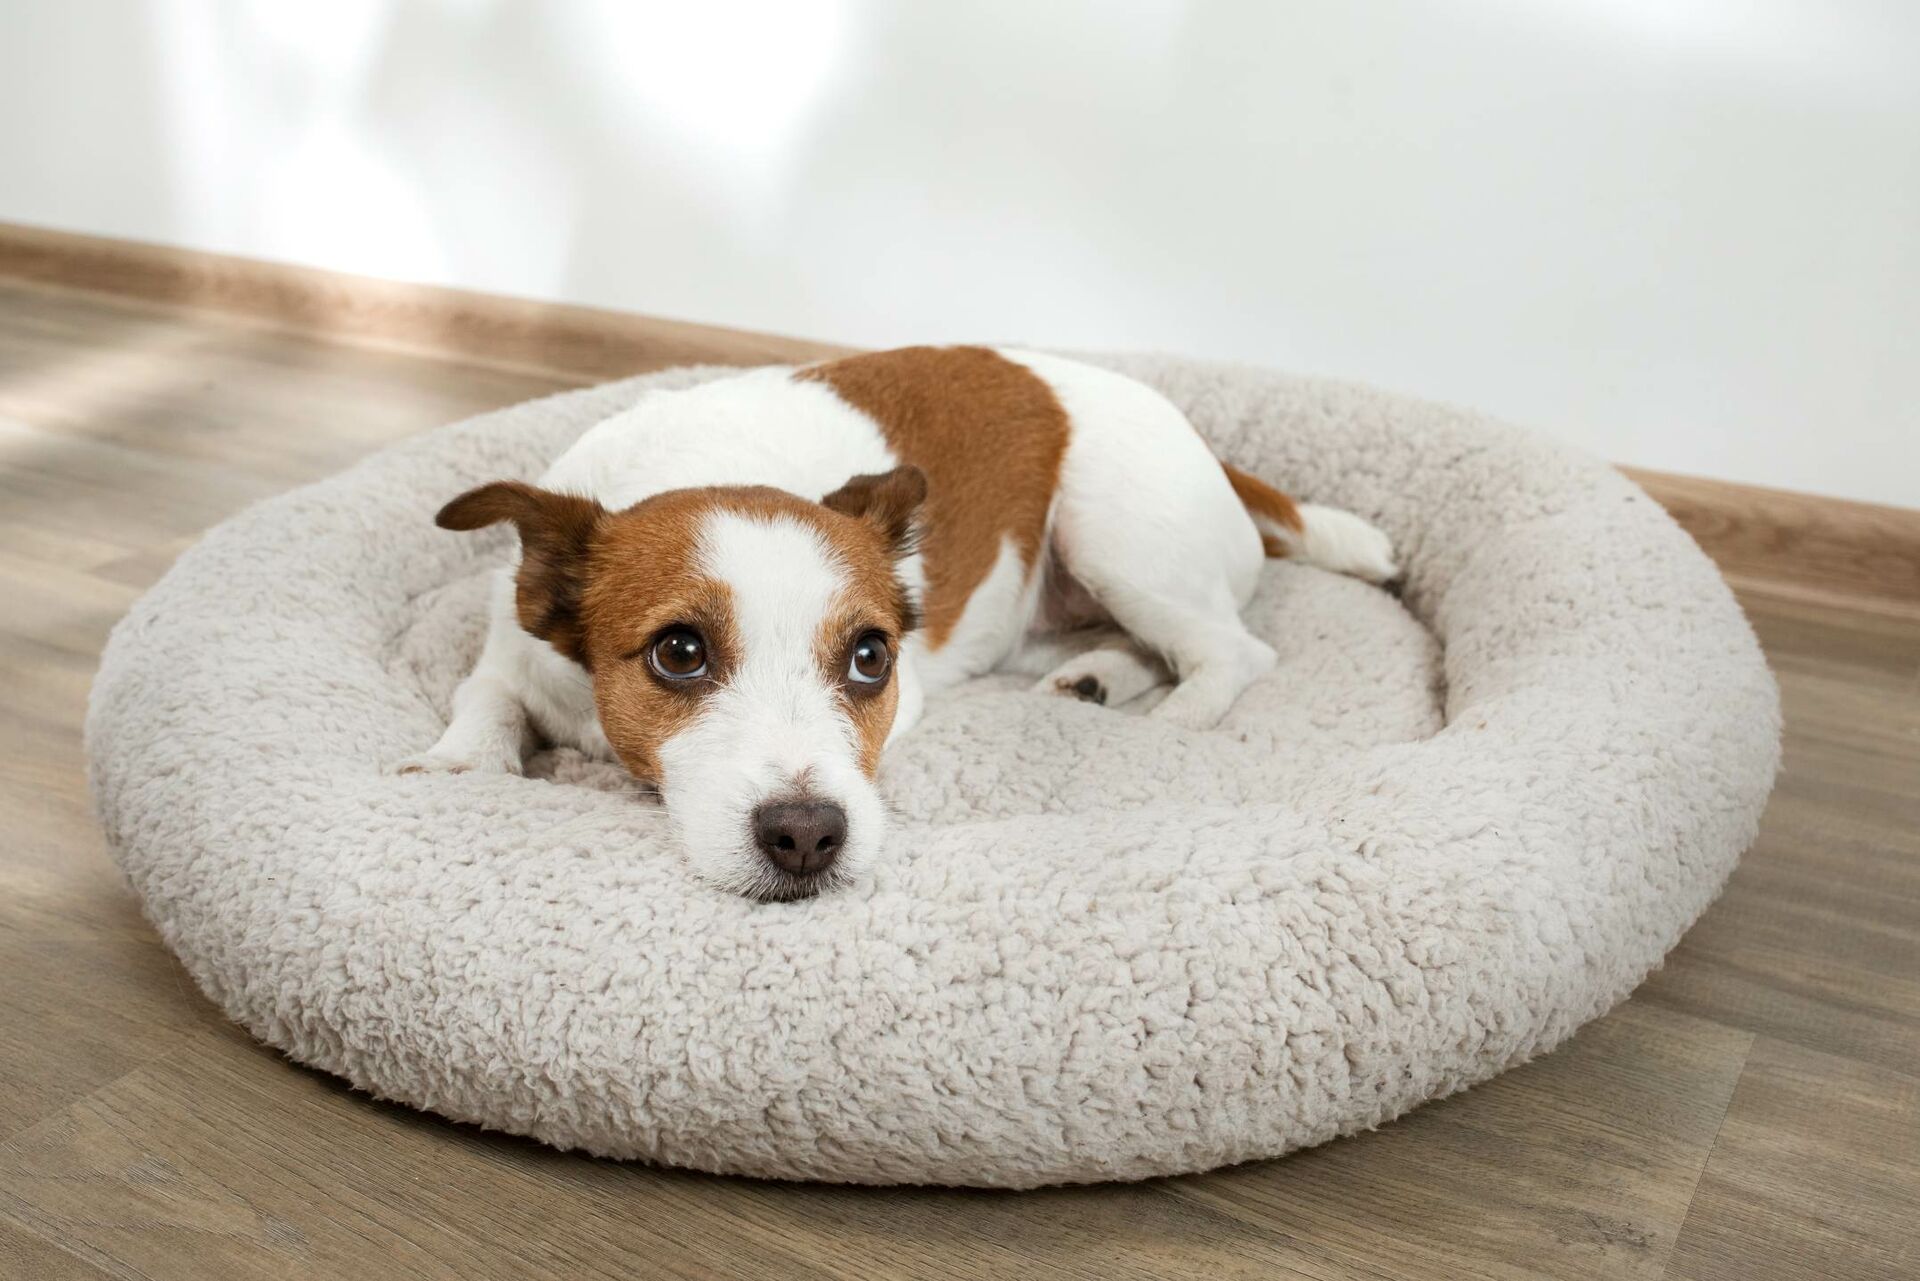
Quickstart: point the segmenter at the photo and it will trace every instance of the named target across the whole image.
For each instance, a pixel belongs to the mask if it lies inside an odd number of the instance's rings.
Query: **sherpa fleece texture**
[[[470,484],[538,473],[589,424],[647,394],[725,373],[687,369],[526,404],[405,442],[336,477],[251,508],[191,549],[115,630],[94,689],[87,731],[97,803],[112,848],[151,918],[209,997],[260,1039],[381,1097],[598,1154],[797,1179],[1019,1186],[1154,1176],[1270,1156],[1377,1124],[1546,1051],[1629,993],[1712,899],[1754,833],[1779,757],[1778,694],[1747,623],[1711,564],[1652,501],[1608,467],[1473,415],[1343,385],[1177,359],[1107,359],[1174,398],[1224,457],[1308,499],[1352,508],[1387,527],[1411,571],[1404,605],[1362,584],[1276,561],[1249,616],[1283,658],[1213,733],[1184,733],[1122,711],[1037,696],[997,678],[937,702],[884,768],[897,839],[870,886],[799,904],[759,905],[694,884],[662,837],[661,817],[616,768],[549,752],[528,777],[389,775],[386,767],[434,742],[482,637],[485,583],[508,541],[436,530],[431,513]]]

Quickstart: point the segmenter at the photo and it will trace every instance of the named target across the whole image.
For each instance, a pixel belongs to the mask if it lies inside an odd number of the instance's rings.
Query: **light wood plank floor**
[[[1548,1058],[1374,1133],[1273,1162],[1143,1185],[1019,1194],[794,1186],[703,1177],[572,1157],[369,1101],[262,1048],[225,1025],[159,945],[105,855],[85,798],[80,727],[88,682],[107,629],[196,534],[245,503],[324,473],[408,432],[568,385],[570,376],[349,345],[193,311],[0,281],[0,1094],[0,1276],[11,1278],[846,1276],[1302,1277],[1909,1278],[1920,1267],[1920,613],[1853,611],[1755,587],[1744,598],[1783,682],[1788,726],[1786,768],[1759,841],[1718,903],[1641,993]],[[662,358],[642,344],[631,354],[634,371]],[[715,336],[711,358],[743,354]]]

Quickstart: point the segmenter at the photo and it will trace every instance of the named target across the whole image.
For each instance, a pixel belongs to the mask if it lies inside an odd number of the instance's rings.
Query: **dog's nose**
[[[770,861],[790,874],[803,875],[821,872],[833,862],[845,841],[847,825],[845,811],[834,802],[808,799],[767,802],[757,807],[753,815],[753,827],[757,846]]]

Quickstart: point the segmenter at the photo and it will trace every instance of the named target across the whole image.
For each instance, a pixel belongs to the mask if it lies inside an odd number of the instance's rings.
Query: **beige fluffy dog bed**
[[[1164,358],[1109,361],[1168,393],[1226,457],[1307,497],[1373,516],[1395,536],[1411,573],[1404,604],[1354,581],[1275,562],[1248,617],[1283,659],[1213,733],[1190,734],[1117,710],[1028,695],[1016,681],[985,680],[934,706],[884,770],[897,844],[869,886],[797,904],[756,904],[693,883],[663,841],[660,817],[614,767],[549,752],[530,776],[389,776],[385,767],[434,740],[481,639],[486,578],[507,544],[435,529],[437,506],[472,483],[537,473],[590,423],[648,392],[718,373],[682,370],[520,406],[410,441],[332,479],[258,506],[206,536],[122,622],[105,654],[87,725],[98,806],[113,850],[164,937],[211,998],[261,1039],[378,1095],[563,1146],[720,1171],[810,1179],[1021,1186],[1166,1174],[1267,1156],[1374,1125],[1545,1051],[1629,993],[1708,903],[1753,835],[1779,754],[1777,694],[1747,623],[1710,564],[1653,502],[1607,467],[1473,416],[1346,386]]]

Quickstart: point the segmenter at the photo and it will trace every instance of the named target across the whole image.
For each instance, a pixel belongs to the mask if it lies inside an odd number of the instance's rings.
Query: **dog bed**
[[[1609,467],[1472,415],[1349,386],[1182,360],[1133,357],[1106,361],[1163,389],[1225,457],[1308,498],[1355,509],[1391,531],[1410,573],[1403,598],[1313,570],[1273,561],[1248,618],[1283,658],[1212,733],[1184,733],[1120,709],[1031,695],[1023,682],[989,678],[937,703],[884,769],[897,846],[868,886],[795,904],[756,904],[691,882],[666,843],[659,811],[616,768],[557,751],[535,758],[529,777],[391,775],[391,764],[433,742],[481,640],[485,585],[508,539],[445,534],[430,519],[445,498],[489,478],[534,476],[590,423],[655,390],[725,372],[680,370],[526,404],[404,442],[339,476],[259,505],[210,533],[134,608],[107,646],[87,721],[95,796],[111,848],[160,932],[210,998],[260,1039],[378,1096],[571,1148],[721,1172],[831,1181],[1019,1186],[1154,1176],[1265,1157],[1369,1127],[1545,1052],[1629,993],[1713,898],[1754,832],[1778,759],[1778,696],[1749,626],[1708,560],[1653,502]]]

